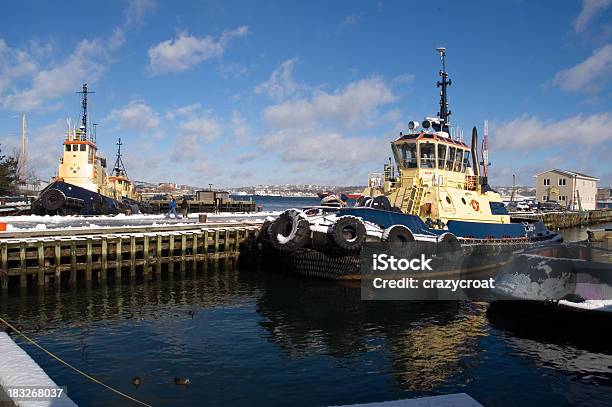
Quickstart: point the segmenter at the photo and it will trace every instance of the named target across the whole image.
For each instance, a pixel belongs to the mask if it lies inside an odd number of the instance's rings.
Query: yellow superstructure
[[[508,214],[499,215],[493,213],[491,204],[503,205],[500,195],[489,189],[485,178],[478,175],[478,171],[474,172],[472,165],[470,148],[463,142],[451,139],[446,132],[427,133],[423,132],[403,135],[392,143],[392,149],[395,157],[396,167],[391,164],[386,164],[384,174],[372,174],[363,195],[370,196],[385,195],[389,200],[391,205],[399,208],[402,212],[418,215],[424,220],[430,219],[434,221],[463,220],[490,223],[511,223]]]
[[[61,158],[56,179],[68,183],[87,189],[91,191],[106,195],[106,159],[99,156],[96,144],[91,141],[81,129],[74,129],[67,132],[63,146],[63,154]]]
[[[87,84],[83,84],[83,90],[79,93],[83,94],[83,104],[82,123],[79,128],[71,128],[69,123],[63,144],[63,151],[55,181],[60,181],[77,186],[102,195],[108,196],[119,201],[125,198],[137,200],[139,197],[127,175],[121,159],[120,147],[121,140],[118,144],[119,148],[115,167],[111,176],[106,174],[107,160],[99,154],[95,136],[87,132],[87,97],[88,93]]]
[[[391,144],[395,161],[395,166],[391,161],[385,166],[383,174],[371,174],[363,195],[373,197],[383,195],[387,197],[391,206],[397,208],[403,212],[420,216],[432,226],[436,225],[441,228],[450,220],[455,220],[486,223],[510,223],[510,218],[505,209],[500,195],[489,188],[487,176],[480,176],[476,128],[472,134],[472,143],[471,148],[457,137],[452,137],[449,122],[450,112],[447,101],[447,88],[451,83],[445,68],[445,48],[438,48],[442,62],[442,68],[439,73],[441,80],[436,85],[441,88],[440,109],[436,117],[428,117],[423,121],[422,130],[417,130],[421,125],[417,122],[410,122],[411,134],[403,134]],[[483,168],[488,165],[485,158]]]

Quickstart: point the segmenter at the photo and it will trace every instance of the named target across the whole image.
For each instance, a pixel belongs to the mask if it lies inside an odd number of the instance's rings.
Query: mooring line
[[[86,373],[65,361],[61,358],[40,345],[35,341],[24,334],[0,316],[0,321],[10,328],[15,332],[22,337],[27,341],[54,359],[88,379],[102,386],[115,393],[140,405],[148,407],[152,407],[152,406],[118,390],[104,383],[92,376]]]

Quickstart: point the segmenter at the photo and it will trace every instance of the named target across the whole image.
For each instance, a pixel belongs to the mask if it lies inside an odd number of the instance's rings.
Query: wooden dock
[[[12,286],[44,285],[52,284],[56,285],[65,281],[75,284],[77,280],[98,280],[132,278],[141,273],[144,277],[161,276],[162,272],[174,272],[175,264],[180,272],[184,272],[188,263],[195,267],[198,261],[236,260],[240,255],[249,252],[260,225],[255,223],[222,223],[218,224],[202,224],[89,228],[50,230],[35,230],[24,232],[6,232],[0,234],[0,289],[5,290]]]
[[[559,229],[579,226],[599,224],[600,223],[612,222],[612,209],[600,209],[596,210],[586,211],[582,213],[569,211],[565,212],[526,213],[515,212],[511,213],[511,218],[520,218],[538,220],[542,221],[549,229]]]

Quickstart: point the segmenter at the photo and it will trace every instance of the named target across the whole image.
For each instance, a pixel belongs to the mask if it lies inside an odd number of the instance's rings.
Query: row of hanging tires
[[[291,209],[284,212],[273,221],[268,221],[262,226],[258,240],[269,242],[274,249],[284,252],[294,252],[305,247],[309,247],[348,254],[355,254],[360,251],[367,237],[366,226],[360,218],[350,215],[340,216],[329,229],[328,233],[321,238],[314,238],[310,227],[310,223],[303,212],[295,209]],[[424,246],[431,243],[418,242],[409,228],[403,225],[395,224],[383,230],[381,240],[388,243],[393,251],[400,255],[406,256],[417,251],[427,251]],[[444,233],[435,246],[435,252],[449,258],[455,258],[461,251],[461,247],[457,237],[450,233]]]

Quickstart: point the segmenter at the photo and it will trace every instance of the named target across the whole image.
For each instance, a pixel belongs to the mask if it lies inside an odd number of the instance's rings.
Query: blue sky
[[[305,183],[346,185],[364,184],[369,171],[379,171],[390,152],[389,144],[409,122],[437,113],[438,45],[447,47],[447,68],[453,81],[450,91],[452,122],[463,129],[467,138],[474,124],[482,131],[483,120],[489,120],[493,185],[510,185],[514,172],[520,184],[533,184],[533,174],[551,168],[581,171],[601,178],[600,185],[612,184],[612,0],[556,1],[268,1],[178,2],[147,0],[111,0],[104,2],[0,2],[0,145],[5,154],[20,146],[20,112],[28,113],[28,167],[44,180],[55,174],[67,117],[78,121],[80,84],[85,80],[96,93],[90,97],[90,116],[98,124],[98,146],[111,161],[117,138],[123,138],[127,171],[133,179],[155,182],[168,181],[198,185],[239,186],[257,184]]]

